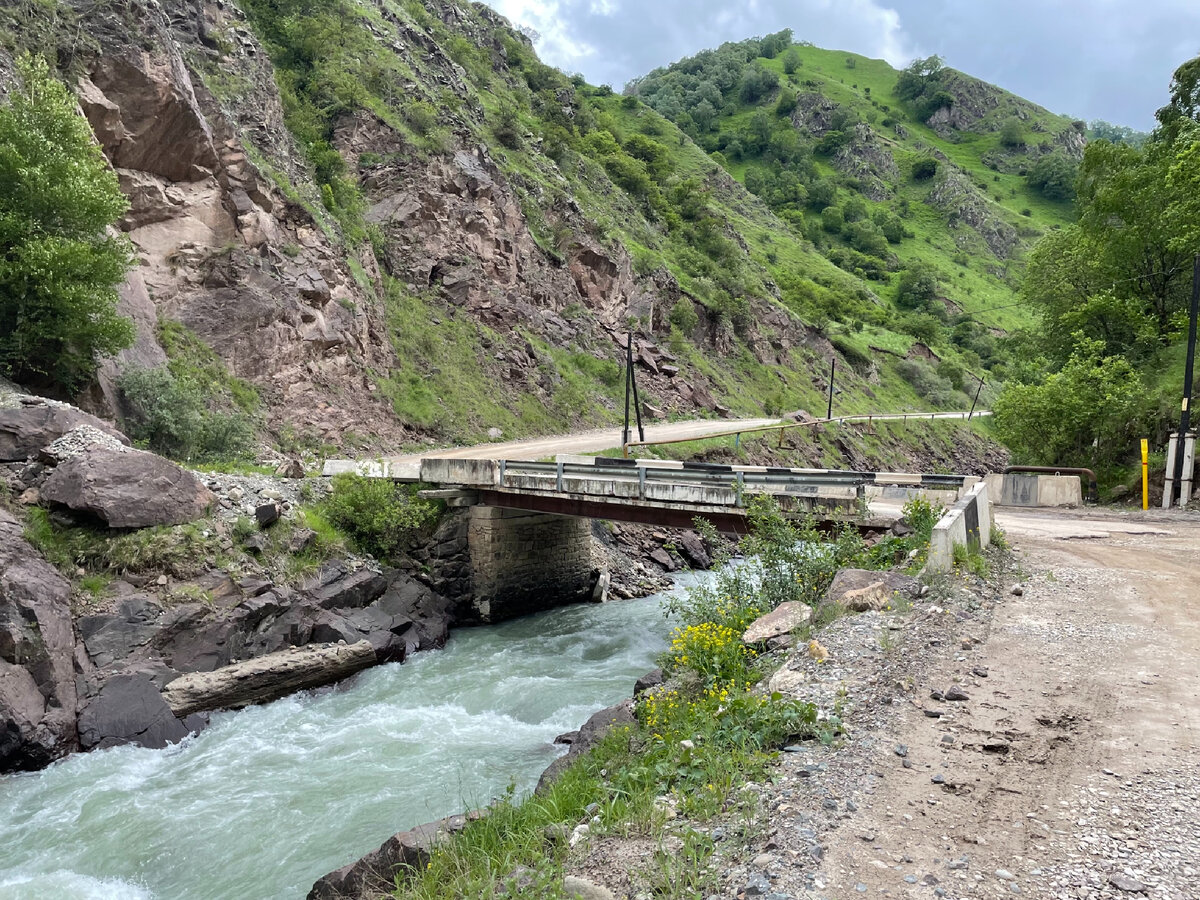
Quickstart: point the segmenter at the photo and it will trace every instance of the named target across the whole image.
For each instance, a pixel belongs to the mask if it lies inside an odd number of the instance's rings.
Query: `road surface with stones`
[[[943,585],[902,615],[887,611],[837,620],[822,636],[833,656],[820,666],[798,654],[789,665],[797,696],[852,696],[851,739],[833,751],[805,744],[782,756],[777,778],[759,789],[768,814],[768,838],[757,856],[726,874],[737,896],[836,898],[1087,898],[1146,897],[1155,900],[1200,899],[1200,633],[1200,519],[1193,514],[997,510],[997,519],[1015,549],[1016,571],[1006,575],[999,590],[984,588],[960,601]],[[952,686],[967,699],[949,700]]]

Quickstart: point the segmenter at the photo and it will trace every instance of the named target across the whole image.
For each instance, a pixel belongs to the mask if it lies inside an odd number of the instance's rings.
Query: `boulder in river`
[[[39,768],[77,747],[76,717],[77,692],[74,663],[75,643],[70,607],[70,584],[23,538],[20,523],[0,508],[0,772]]]
[[[634,724],[633,700],[627,700],[594,713],[579,730],[577,735],[570,745],[568,753],[552,762],[542,774],[534,793],[543,793],[579,755],[585,753],[598,743],[608,732],[617,727]]]
[[[130,743],[154,749],[158,749],[179,741],[189,733],[189,727],[179,720],[164,700],[149,674],[140,673],[116,675],[104,683],[95,699],[79,715],[80,742],[84,749],[101,749]]]
[[[42,498],[97,517],[111,528],[138,528],[159,525],[183,524],[202,517],[214,499],[210,491],[190,472],[163,458],[149,452],[95,448],[58,465],[40,489]]]

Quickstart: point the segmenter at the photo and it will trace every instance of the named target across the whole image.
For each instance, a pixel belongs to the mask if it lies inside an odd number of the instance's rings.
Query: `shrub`
[[[699,318],[692,300],[686,297],[680,297],[672,308],[669,318],[671,325],[677,328],[686,335],[691,335],[699,325]]]
[[[242,460],[250,454],[254,437],[254,427],[249,415],[238,409],[225,411],[212,408],[218,400],[190,375],[174,375],[169,369],[130,368],[121,374],[117,383],[123,402],[122,424],[131,438],[154,452],[182,461]]]
[[[112,355],[133,342],[132,323],[117,314],[117,288],[130,262],[128,240],[105,233],[128,205],[88,125],[78,113],[74,96],[51,75],[45,60],[26,56],[17,62],[23,87],[10,93],[8,102],[0,106],[0,265],[0,372],[21,382],[45,385],[69,394],[84,386],[94,375],[97,355]]]
[[[921,181],[930,179],[936,174],[938,167],[938,160],[931,157],[925,157],[914,163],[912,170],[912,177],[916,180]]]
[[[337,527],[351,537],[358,549],[384,560],[392,559],[413,536],[436,520],[438,511],[436,505],[415,497],[415,488],[404,486],[383,478],[370,478],[348,473],[333,477],[331,497],[323,504],[321,512]]]

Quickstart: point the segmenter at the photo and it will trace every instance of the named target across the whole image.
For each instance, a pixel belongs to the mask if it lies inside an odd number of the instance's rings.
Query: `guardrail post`
[[[638,468],[639,490],[639,499],[645,499],[646,467],[639,465]]]
[[[740,444],[741,434],[739,431],[735,436],[735,455],[740,454]]]
[[[499,462],[499,483],[502,488],[505,484],[507,460],[501,459]]]
[[[561,493],[564,489],[563,479],[564,465],[560,459],[556,466],[556,490]]]
[[[735,506],[739,508],[743,506],[744,473],[739,471],[736,476],[736,491]]]

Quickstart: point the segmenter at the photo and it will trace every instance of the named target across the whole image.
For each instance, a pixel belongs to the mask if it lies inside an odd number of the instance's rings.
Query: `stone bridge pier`
[[[462,622],[491,623],[559,606],[592,599],[600,572],[593,554],[589,519],[477,505],[449,511],[430,547],[428,560],[432,587],[455,603],[457,619]]]
[[[597,575],[592,553],[591,528],[589,519],[474,505],[468,513],[468,547],[473,577],[473,608],[480,622],[492,622],[590,599]]]

